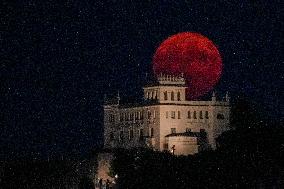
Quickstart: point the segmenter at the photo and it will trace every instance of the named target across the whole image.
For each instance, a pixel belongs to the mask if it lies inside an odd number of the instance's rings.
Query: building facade
[[[183,75],[178,76],[160,75],[155,82],[144,87],[144,101],[136,104],[120,104],[119,94],[115,100],[105,100],[104,109],[104,148],[124,148],[147,147],[160,151],[167,150],[177,155],[183,155],[194,154],[207,149],[216,149],[216,144],[215,139],[223,132],[230,129],[230,106],[228,93],[223,101],[217,101],[214,92],[210,101],[186,101],[186,84]]]

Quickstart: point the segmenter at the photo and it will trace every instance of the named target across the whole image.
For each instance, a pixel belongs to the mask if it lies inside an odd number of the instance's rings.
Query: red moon
[[[184,32],[180,33],[171,36],[164,41],[163,41],[156,51],[153,58],[153,70],[155,75],[157,76],[162,73],[165,74],[178,75],[184,72],[184,74],[188,88],[186,92],[187,99],[196,99],[200,97],[209,91],[213,89],[213,88],[219,80],[221,75],[222,69],[222,60],[219,52],[217,48],[211,40],[204,36],[198,33],[188,32]]]

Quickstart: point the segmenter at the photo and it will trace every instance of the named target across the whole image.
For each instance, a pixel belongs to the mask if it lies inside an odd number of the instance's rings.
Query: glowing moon
[[[184,73],[186,81],[188,88],[186,92],[188,99],[195,99],[203,95],[209,91],[213,89],[213,88],[219,80],[221,75],[222,69],[222,60],[219,52],[217,48],[211,40],[201,34],[189,32],[184,32],[171,36],[167,39],[159,46],[154,55],[153,60],[153,69],[156,76],[161,73],[166,74],[176,75]]]

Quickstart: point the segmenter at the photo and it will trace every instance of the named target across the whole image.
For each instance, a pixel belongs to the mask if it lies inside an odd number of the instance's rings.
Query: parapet
[[[159,83],[160,84],[165,85],[169,84],[172,85],[185,85],[185,81],[184,74],[181,74],[177,76],[175,75],[169,75],[161,74],[159,75],[158,75],[157,79]]]

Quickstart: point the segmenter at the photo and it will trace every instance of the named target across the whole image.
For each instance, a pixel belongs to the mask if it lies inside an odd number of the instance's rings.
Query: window
[[[122,141],[123,141],[124,136],[123,135],[123,131],[121,130],[119,134],[119,140]]]
[[[171,128],[171,134],[175,134],[176,132],[176,128]]]
[[[141,118],[141,112],[138,112],[138,120],[142,119]]]
[[[132,121],[134,117],[134,114],[132,113],[130,113],[130,121]]]
[[[142,141],[144,136],[143,131],[143,129],[140,129],[139,132],[139,140]]]
[[[152,127],[150,131],[150,136],[153,137],[154,135],[154,129]]]
[[[196,112],[195,110],[193,115],[194,119],[197,119]]]
[[[153,116],[154,120],[156,117],[156,111],[154,109]]]
[[[113,116],[115,115],[111,114],[109,116],[109,122],[114,122],[115,117]]]
[[[168,150],[168,143],[164,144],[164,149],[167,150]]]
[[[201,110],[199,113],[199,118],[202,119],[203,119],[203,112]]]
[[[131,128],[129,131],[129,140],[132,140],[134,136],[133,130]]]
[[[178,92],[177,95],[177,100],[180,101],[181,100],[180,97],[180,92]]]
[[[188,113],[187,118],[190,119],[191,119],[191,112],[189,110]]]
[[[208,111],[205,111],[205,118],[208,119],[209,119],[209,116]]]
[[[129,121],[129,113],[125,113],[125,121]]]
[[[148,119],[152,118],[151,117],[151,111],[148,111]]]
[[[142,111],[140,115],[142,117],[140,117],[142,121],[144,118],[144,111]]]
[[[149,99],[150,95],[148,91],[147,94],[147,99]]]
[[[171,111],[171,118],[174,119],[175,119],[175,111]]]
[[[166,111],[166,118],[168,118],[168,111]]]
[[[171,95],[171,100],[174,101],[174,92],[172,90]]]
[[[164,100],[168,100],[167,93],[167,91],[165,91],[164,94]]]
[[[112,131],[110,134],[110,141],[113,141],[114,139],[114,135]]]
[[[191,132],[191,128],[186,128],[186,132]]]
[[[217,119],[224,119],[224,115],[220,113],[217,114]]]
[[[134,115],[136,121],[137,119],[138,121],[138,112],[136,112],[134,113],[135,117]]]
[[[181,119],[181,113],[182,112],[178,111],[178,119]]]
[[[155,91],[154,96],[155,99],[157,99],[157,91]]]

